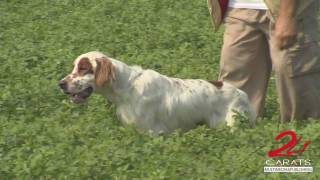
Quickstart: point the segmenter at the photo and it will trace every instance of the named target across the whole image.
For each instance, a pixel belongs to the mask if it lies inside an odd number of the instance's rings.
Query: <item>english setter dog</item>
[[[99,52],[89,52],[79,56],[74,62],[74,67],[73,71],[59,82],[59,85],[64,92],[71,96],[72,101],[77,104],[85,102],[88,97],[94,92],[100,94],[116,105],[116,110],[118,118],[125,124],[133,124],[137,129],[151,133],[156,135],[169,133],[177,129],[184,131],[194,128],[200,124],[205,124],[212,128],[223,122],[232,127],[234,124],[234,119],[235,111],[242,114],[248,112],[252,123],[256,116],[250,104],[246,93],[225,82],[216,81],[210,82],[199,79],[181,79],[168,77],[152,70],[145,70],[138,66],[130,66],[124,63],[106,56]]]

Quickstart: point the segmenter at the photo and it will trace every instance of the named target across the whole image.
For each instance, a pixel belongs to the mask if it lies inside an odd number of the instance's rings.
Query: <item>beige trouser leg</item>
[[[288,50],[282,52],[273,46],[274,42],[273,31],[274,23],[271,22],[266,11],[261,10],[239,9],[230,9],[225,20],[225,25],[224,44],[222,49],[220,79],[231,83],[248,93],[251,102],[255,108],[259,116],[262,116],[267,86],[270,77],[271,65],[270,53],[276,76],[277,89],[279,100],[282,121],[288,121],[296,119],[305,119],[309,117],[320,118],[320,54],[318,44],[313,41],[316,40],[316,28],[309,25],[315,26],[316,22],[308,22],[316,19],[314,15],[311,19],[311,14],[316,15],[315,11],[311,11],[313,6],[306,11],[309,16],[303,19],[306,22],[299,21],[299,27],[304,27],[299,29],[299,40],[297,44]]]
[[[266,16],[262,19],[263,13],[260,11],[255,10],[233,9],[229,9],[227,16],[225,19],[225,25],[224,42],[222,50],[220,65],[220,79],[228,82],[245,91],[249,96],[249,98],[259,117],[262,116],[268,82],[271,70],[271,60],[269,54],[269,48],[267,39],[259,24],[267,24],[262,22],[266,20]]]
[[[304,11],[304,13],[298,21],[298,28],[299,34],[297,43],[288,49],[281,51],[274,46],[275,42],[275,38],[272,36],[274,29],[274,23],[270,23],[271,30],[270,41],[271,54],[276,77],[276,85],[279,98],[281,118],[283,122],[294,120],[301,120],[309,118],[320,118],[320,49],[318,43],[317,12],[318,8],[317,5],[318,1],[316,1]]]

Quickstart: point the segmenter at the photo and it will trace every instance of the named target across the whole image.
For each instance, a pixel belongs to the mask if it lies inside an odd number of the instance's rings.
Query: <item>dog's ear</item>
[[[115,80],[115,68],[111,61],[107,58],[105,57],[101,57],[103,58],[98,58],[96,59],[97,65],[95,73],[95,82],[97,87],[101,87],[106,83],[113,82],[111,81]]]

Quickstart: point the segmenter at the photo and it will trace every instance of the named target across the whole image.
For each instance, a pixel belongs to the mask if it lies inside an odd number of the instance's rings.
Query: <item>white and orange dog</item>
[[[248,112],[253,123],[255,118],[255,114],[251,107],[246,93],[225,82],[210,82],[199,79],[181,79],[168,77],[152,70],[145,70],[137,66],[129,66],[122,62],[108,57],[100,52],[91,52],[81,55],[75,60],[73,72],[60,81],[59,85],[65,93],[71,95],[73,103],[83,103],[94,92],[102,95],[116,105],[118,118],[125,124],[132,124],[141,130],[149,132],[153,134],[169,133],[177,129],[185,131],[194,128],[199,124],[205,124],[210,127],[214,127],[223,121],[229,126],[233,126],[235,111],[242,113]]]

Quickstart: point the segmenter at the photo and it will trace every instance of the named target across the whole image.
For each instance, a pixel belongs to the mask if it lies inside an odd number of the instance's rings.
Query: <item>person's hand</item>
[[[276,45],[280,50],[288,48],[294,44],[297,40],[298,32],[297,28],[296,15],[297,0],[281,0],[280,3],[280,13],[275,25],[275,31]]]
[[[280,49],[282,49],[280,50],[288,48],[291,46],[297,41],[297,37],[298,33],[296,24],[296,19],[291,17],[282,17],[280,16],[277,21],[275,27],[276,46]]]

